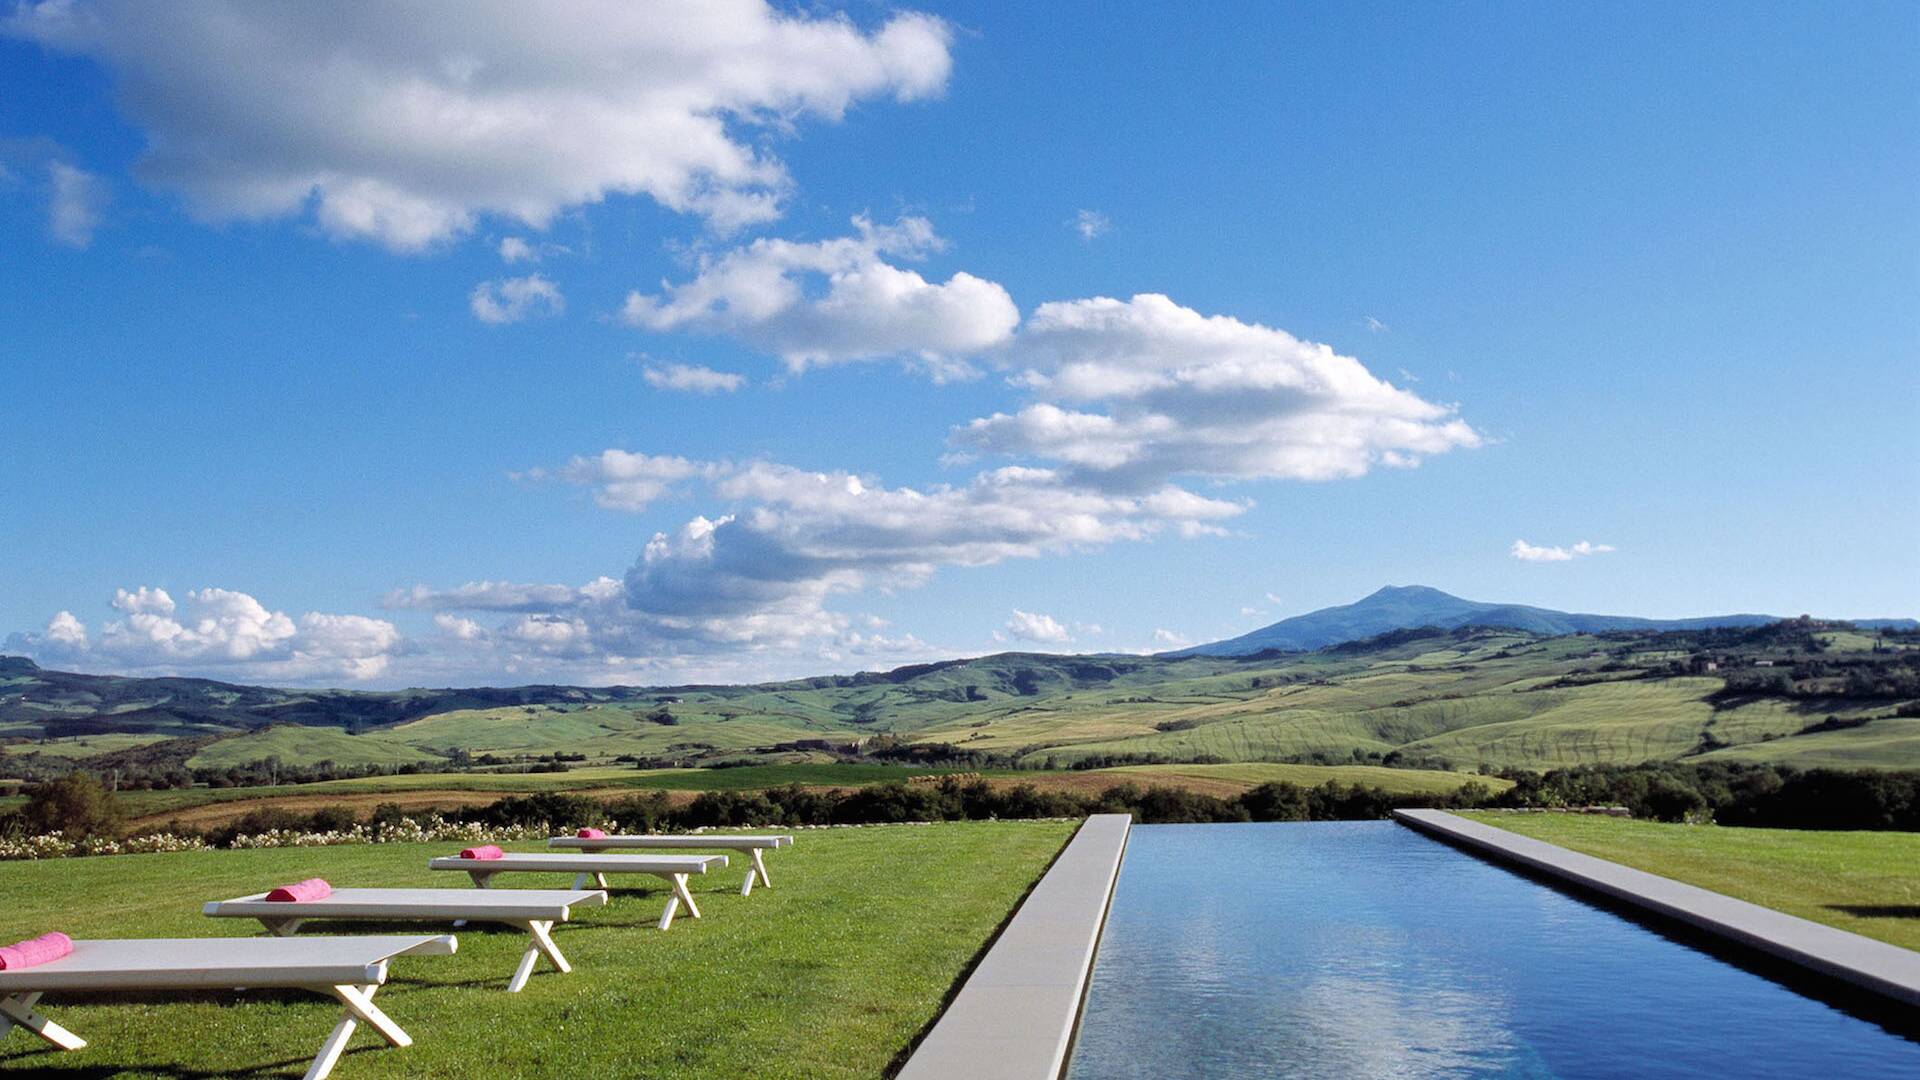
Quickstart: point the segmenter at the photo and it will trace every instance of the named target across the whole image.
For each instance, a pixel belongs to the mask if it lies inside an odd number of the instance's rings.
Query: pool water
[[[1140,826],[1131,833],[1068,1072],[1071,1080],[1196,1077],[1500,1077],[1521,1078],[1920,1077],[1920,1043],[1647,927],[1390,822]]]

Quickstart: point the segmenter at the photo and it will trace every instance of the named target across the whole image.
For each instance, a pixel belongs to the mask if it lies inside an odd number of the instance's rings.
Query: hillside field
[[[1920,634],[1791,621],[1756,628],[1541,636],[1518,629],[1402,630],[1309,653],[1268,653],[1242,657],[1007,654],[864,674],[745,686],[466,689],[382,692],[286,691],[185,679],[138,679],[45,672],[22,660],[7,660],[0,684],[0,776],[36,777],[82,766],[136,789],[145,775],[218,786],[123,795],[142,818],[236,798],[280,797],[275,783],[374,772],[382,775],[299,786],[300,796],[405,794],[410,805],[427,805],[422,793],[652,788],[687,791],[788,782],[840,785],[906,773],[907,764],[1036,777],[1059,770],[1180,764],[1169,776],[1197,789],[1225,790],[1221,764],[1361,767],[1370,781],[1403,791],[1407,769],[1440,774],[1673,761],[1746,761],[1807,767],[1920,768]],[[528,775],[526,766],[563,757],[571,772]]]

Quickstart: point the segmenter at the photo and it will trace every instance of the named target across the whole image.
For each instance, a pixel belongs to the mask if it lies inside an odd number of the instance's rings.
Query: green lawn
[[[1473,812],[1462,815],[1491,825],[1908,948],[1920,949],[1920,833],[1790,830],[1666,824],[1586,815]]]
[[[609,907],[585,910],[554,934],[576,969],[565,977],[544,970],[517,996],[501,990],[525,942],[519,931],[462,931],[456,956],[399,959],[377,1000],[417,1041],[411,1049],[390,1049],[362,1030],[336,1074],[342,1077],[873,1077],[932,1019],[951,985],[1074,829],[1062,822],[978,822],[799,832],[795,846],[768,857],[775,888],[740,898],[741,863],[696,884],[705,919],[681,918],[664,934],[652,928],[664,902],[664,888],[617,889]],[[464,885],[464,876],[426,871],[426,860],[457,845],[437,844],[205,852],[0,864],[0,942],[58,928],[76,936],[216,936],[254,933],[257,925],[201,917],[201,903],[317,874],[340,886]],[[58,1053],[17,1033],[0,1043],[0,1071],[50,1076],[202,1076],[240,1071],[299,1076],[337,1018],[340,1008],[314,995],[214,993],[191,999],[93,997],[74,1005],[50,996],[45,1011],[92,1044],[78,1053]],[[568,878],[516,874],[515,886],[562,887]]]

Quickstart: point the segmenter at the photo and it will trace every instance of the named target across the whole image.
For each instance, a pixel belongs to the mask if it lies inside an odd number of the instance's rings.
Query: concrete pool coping
[[[1098,814],[1089,816],[1021,906],[897,1076],[902,1080],[1055,1080],[1064,1066],[1131,826],[1130,814]]]
[[[1397,809],[1392,816],[1402,824],[1482,854],[1561,879],[1807,969],[1908,1005],[1920,1006],[1920,953],[1578,852],[1438,810]]]

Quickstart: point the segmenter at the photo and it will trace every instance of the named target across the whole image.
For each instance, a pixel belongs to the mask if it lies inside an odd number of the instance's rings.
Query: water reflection
[[[1390,823],[1142,827],[1133,833],[1069,1075],[1075,1080],[1135,1077],[1498,1077],[1531,1078],[1860,1075],[1920,1074],[1920,1047],[1843,1012]]]

